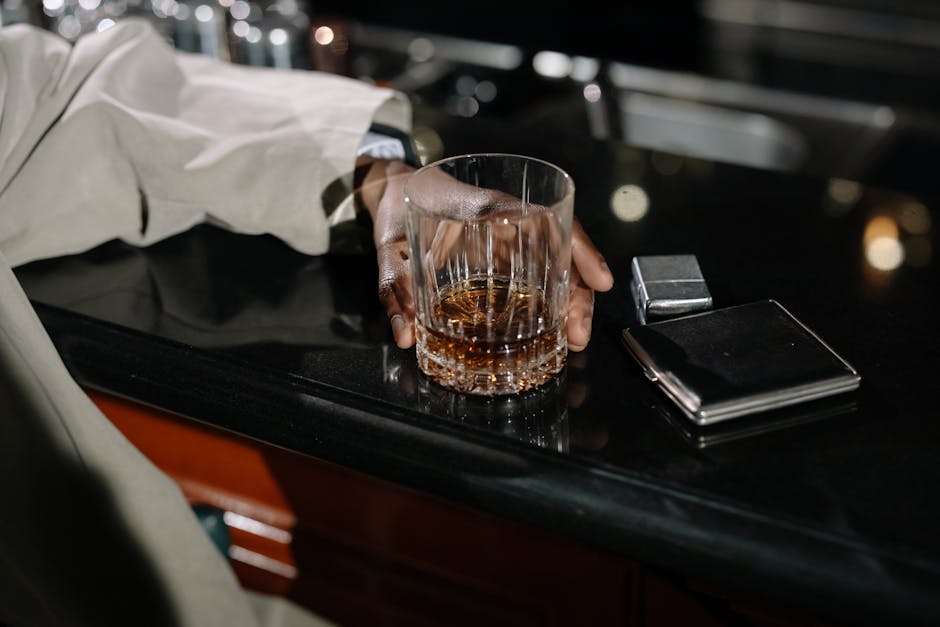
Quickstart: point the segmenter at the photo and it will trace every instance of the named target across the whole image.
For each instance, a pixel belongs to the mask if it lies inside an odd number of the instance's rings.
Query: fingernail
[[[606,261],[602,261],[601,266],[602,270],[608,274],[611,278],[613,277],[612,273]]]
[[[401,314],[395,314],[391,319],[391,323],[393,334],[396,339],[396,341],[400,339],[401,335],[407,330],[408,325],[404,318]]]
[[[589,338],[592,331],[592,318],[589,316],[583,319],[582,324],[582,328]]]

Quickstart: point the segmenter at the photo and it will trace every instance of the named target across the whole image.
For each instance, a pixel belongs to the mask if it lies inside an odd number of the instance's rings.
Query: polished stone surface
[[[522,397],[487,401],[453,394],[427,383],[416,370],[414,351],[395,348],[376,297],[373,258],[352,246],[319,258],[300,255],[270,237],[237,235],[202,226],[142,250],[115,241],[83,255],[33,263],[16,271],[76,379],[86,385],[102,388],[523,522],[530,523],[656,566],[766,595],[791,605],[861,622],[937,622],[940,618],[940,517],[936,375],[939,358],[937,198],[797,173],[761,170],[631,148],[618,141],[591,141],[574,117],[464,120],[418,109],[418,125],[436,129],[447,154],[481,150],[529,153],[554,161],[569,171],[577,184],[576,213],[616,274],[617,285],[597,298],[593,339],[586,352],[573,355],[558,385]],[[620,343],[621,330],[637,322],[628,282],[633,255],[695,254],[718,308],[770,298],[779,301],[858,370],[863,380],[859,392],[772,415],[743,418],[710,431],[693,428],[651,384]],[[552,101],[564,112],[564,97]]]

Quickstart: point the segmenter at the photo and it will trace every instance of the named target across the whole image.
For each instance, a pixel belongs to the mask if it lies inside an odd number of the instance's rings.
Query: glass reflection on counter
[[[665,422],[686,444],[699,449],[741,441],[834,418],[849,416],[857,412],[858,404],[854,396],[841,396],[813,401],[798,405],[751,415],[705,427],[698,426],[664,403],[658,403],[656,407]]]
[[[569,451],[568,406],[566,372],[537,390],[522,394],[497,397],[478,397],[457,393],[436,384],[420,372],[414,359],[403,359],[387,346],[383,346],[383,370],[385,383],[397,386],[406,397],[417,400],[419,409],[433,415],[561,452]]]
[[[587,356],[583,353],[569,353],[568,364],[557,378],[536,390],[523,394],[494,397],[479,397],[460,394],[437,385],[421,373],[414,359],[403,356],[401,352],[386,345],[382,350],[383,383],[413,402],[422,412],[450,421],[557,452],[596,451],[604,448],[610,439],[606,424],[579,412],[576,419],[572,418],[571,411],[582,407],[590,398],[590,387],[586,376]]]
[[[420,409],[438,416],[445,416],[461,423],[480,428],[558,452],[567,452],[570,446],[568,405],[566,400],[564,375],[539,389],[528,393],[490,398],[484,398],[457,393],[437,385],[422,374],[417,373],[417,393]]]

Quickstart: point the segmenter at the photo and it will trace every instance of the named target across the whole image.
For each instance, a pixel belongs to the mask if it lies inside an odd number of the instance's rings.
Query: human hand
[[[379,297],[386,309],[396,343],[400,348],[409,348],[415,344],[414,324],[415,310],[412,292],[411,264],[405,224],[404,187],[407,178],[415,169],[402,162],[365,159],[359,165],[365,173],[357,190],[360,202],[370,213],[373,223],[373,235],[376,248],[379,274]],[[576,352],[584,350],[590,341],[591,334],[595,291],[609,291],[613,285],[613,277],[602,256],[576,219],[572,227],[572,262],[569,282],[571,290],[567,325],[568,349]]]

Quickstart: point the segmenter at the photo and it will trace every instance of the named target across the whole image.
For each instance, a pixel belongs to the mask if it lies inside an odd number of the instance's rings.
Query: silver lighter
[[[637,315],[641,324],[645,324],[649,319],[660,319],[710,309],[712,305],[712,299],[695,255],[665,255],[637,256],[633,258],[631,266],[632,272],[631,287],[636,305]]]

